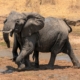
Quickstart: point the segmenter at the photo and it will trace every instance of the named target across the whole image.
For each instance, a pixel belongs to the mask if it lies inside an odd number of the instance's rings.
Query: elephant
[[[22,46],[21,52],[20,53],[17,57],[16,59],[16,63],[20,66],[21,64],[20,62],[27,56],[33,52],[34,51],[35,62],[35,66],[37,66],[38,68],[39,64],[39,52],[43,52],[43,53],[47,52],[51,52],[51,55],[49,63],[48,62],[49,67],[53,67],[54,65],[57,54],[61,52],[68,54],[68,55],[70,58],[74,66],[79,67],[80,67],[80,63],[79,62],[75,56],[70,43],[69,40],[69,36],[68,38],[69,33],[73,30],[72,29],[65,21],[65,20],[60,19],[52,17],[43,18],[42,16],[38,17],[38,21],[37,23],[39,24],[35,25],[32,25],[32,22],[36,21],[35,20],[34,18],[31,23],[29,20],[27,20],[29,17],[25,20],[27,21],[24,23],[25,24],[20,26],[19,24],[16,24],[14,28],[12,27],[13,31],[12,29],[12,34],[14,33],[18,33],[20,34],[20,38]],[[23,21],[21,17],[17,22],[21,24],[25,21],[24,20]],[[30,13],[28,14],[25,13],[21,15],[27,16],[31,14]],[[8,21],[4,24],[4,28],[6,25],[6,24],[11,23]],[[4,32],[9,31],[3,28],[3,29]],[[38,30],[35,29],[39,28],[38,29]],[[12,20],[10,20],[11,21],[12,23]],[[40,28],[37,27],[39,26]],[[10,27],[9,30],[11,29]],[[7,44],[9,45],[8,42]],[[13,25],[9,25],[11,26]],[[5,37],[4,39],[6,39]],[[16,22],[16,19],[15,20]],[[27,26],[29,27],[26,27]]]
[[[21,52],[21,48],[20,35],[18,33],[14,33],[14,39],[12,51],[13,59],[11,59],[15,62],[16,59],[19,53],[18,52],[18,47]],[[5,34],[6,35],[3,37],[7,39],[4,39],[7,44],[7,47],[10,48],[10,42],[8,38],[9,33],[10,31],[10,35],[12,38],[13,32],[12,30],[8,31],[6,31],[0,30],[4,32],[3,35]],[[3,27],[3,28],[7,29],[9,26],[7,26]],[[4,25],[6,23],[7,19],[4,21]],[[15,12],[10,12],[15,14],[17,13]]]
[[[32,41],[32,42],[33,44],[29,49],[28,44],[26,44],[24,45],[28,47],[25,49],[29,50],[33,49],[34,50],[35,60],[35,67],[39,67],[39,52],[51,52],[51,55],[50,60],[48,66],[49,64],[49,67],[53,68],[57,54],[61,52],[68,54],[68,55],[70,58],[74,66],[77,66],[79,69],[80,65],[79,62],[75,56],[70,43],[69,40],[69,36],[68,38],[69,33],[73,30],[72,29],[64,20],[58,19],[51,17],[47,17],[49,18],[45,18],[45,23],[43,24],[45,24],[43,28],[40,30],[39,29],[38,37],[36,34],[31,35],[30,37],[27,37],[27,40]],[[22,53],[17,57],[16,61],[18,62],[22,59],[25,57],[23,57],[24,55],[22,54],[25,52]],[[39,37],[37,41],[38,42],[34,41],[32,40],[36,40],[34,39],[36,38]],[[31,52],[27,52],[27,51],[24,53],[28,53],[26,54],[25,55],[32,53]],[[36,35],[36,37],[34,37],[35,35]]]
[[[14,32],[14,41],[12,53],[13,53],[13,61],[15,61],[18,55],[17,50],[19,47],[20,51],[21,53],[22,47],[23,46],[24,46],[23,42],[21,40],[20,36],[24,35],[24,37],[27,37],[28,35],[28,37],[32,35],[33,33],[37,33],[39,30],[43,28],[44,24],[44,20],[45,18],[40,15],[36,13],[21,13],[23,14],[13,11],[9,14],[9,15],[4,22],[4,26],[2,32],[3,30],[3,36],[5,42],[6,42],[8,49],[10,46],[9,33],[10,33],[11,38]],[[28,58],[26,55],[25,59],[26,57],[27,59],[28,64],[29,62],[29,58],[28,60],[29,56],[28,54]],[[23,27],[24,29],[25,30],[22,29]],[[35,32],[34,30],[35,28]],[[26,36],[25,34],[26,32]]]
[[[50,68],[53,68],[57,54],[61,52],[62,52],[68,55],[70,58],[74,66],[77,66],[75,67],[80,68],[80,64],[76,57],[75,56],[73,50],[69,41],[69,37],[68,36],[71,31],[72,33],[72,28],[68,25],[65,19],[64,20],[55,18],[53,17],[49,17],[45,18],[45,24],[43,28],[39,31],[39,40],[37,42],[36,46],[34,50],[33,59],[35,59],[35,67],[37,67],[38,69],[39,65],[39,52],[43,52],[43,53],[47,52],[51,52],[51,55],[50,60],[48,64],[49,69]]]

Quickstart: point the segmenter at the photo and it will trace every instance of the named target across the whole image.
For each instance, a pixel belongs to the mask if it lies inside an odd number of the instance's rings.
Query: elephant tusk
[[[13,30],[11,29],[12,30],[6,31],[0,30],[0,32],[7,33],[9,33]]]

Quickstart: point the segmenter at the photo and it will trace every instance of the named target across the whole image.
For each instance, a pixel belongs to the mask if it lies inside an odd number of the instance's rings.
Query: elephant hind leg
[[[49,59],[48,67],[51,69],[53,69],[56,57],[56,54],[52,52],[51,51],[50,61]]]
[[[63,52],[66,52],[66,55],[67,53],[70,58],[74,66],[78,67],[79,68],[80,68],[80,64],[76,57],[75,56],[70,43],[68,39],[66,45],[66,50]]]
[[[63,34],[59,34],[57,39],[55,43],[51,49],[51,55],[49,63],[50,66],[54,66],[55,61],[56,57],[57,54],[60,53],[66,41],[66,37],[63,36],[65,35],[61,36]]]

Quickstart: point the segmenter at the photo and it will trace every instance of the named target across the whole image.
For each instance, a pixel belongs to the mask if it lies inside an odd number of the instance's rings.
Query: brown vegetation
[[[13,10],[21,12],[37,12],[43,15],[44,16],[51,16],[63,18],[78,19],[80,18],[79,16],[80,16],[79,12],[80,14],[80,0],[7,0],[3,1],[5,0],[0,0],[0,16],[8,15],[10,12],[11,11]]]

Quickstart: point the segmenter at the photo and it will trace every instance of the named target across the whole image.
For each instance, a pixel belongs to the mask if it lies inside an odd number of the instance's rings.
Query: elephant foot
[[[31,67],[31,63],[29,62],[25,62],[25,66],[27,67]]]
[[[74,64],[74,68],[80,68],[80,63],[75,65]]]
[[[54,65],[50,64],[48,64],[47,67],[49,69],[54,69]]]
[[[18,65],[18,71],[21,71],[25,70],[25,64],[22,64]]]
[[[35,63],[35,68],[39,68],[39,64],[37,63]]]

